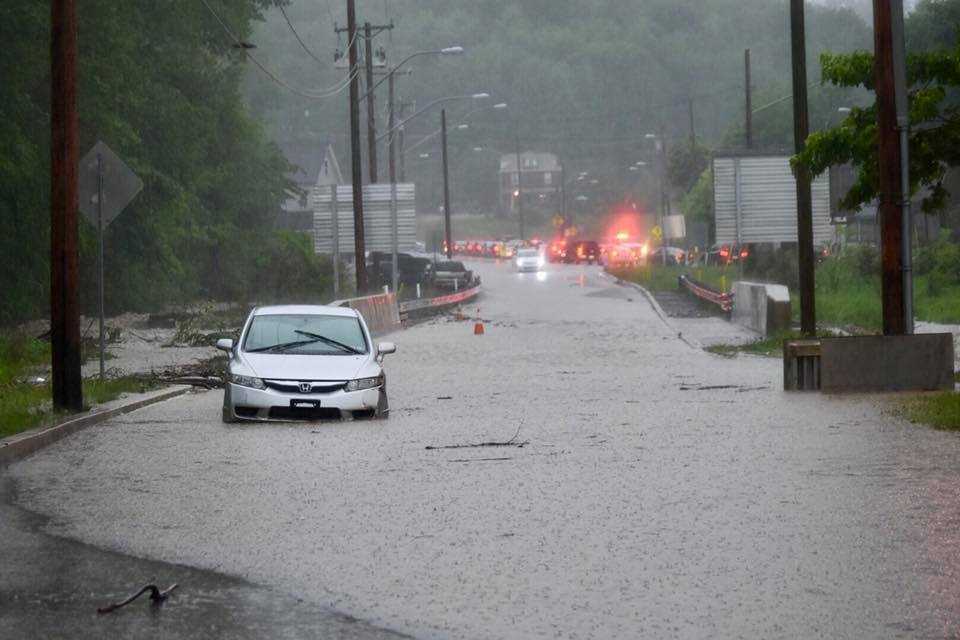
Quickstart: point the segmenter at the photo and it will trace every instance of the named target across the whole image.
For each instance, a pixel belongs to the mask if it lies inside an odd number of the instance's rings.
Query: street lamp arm
[[[427,55],[455,55],[462,54],[464,50],[463,47],[455,46],[441,49],[418,51],[409,55],[398,63],[391,66],[389,72],[383,77],[370,87],[362,99],[364,99],[391,76],[396,71],[407,62],[416,57]]]
[[[472,94],[445,97],[436,99],[419,109],[410,116],[397,123],[390,129],[377,137],[378,142],[386,138],[391,135],[405,124],[427,110],[438,104],[450,101],[465,99],[484,99],[490,96],[486,93],[476,93]]]

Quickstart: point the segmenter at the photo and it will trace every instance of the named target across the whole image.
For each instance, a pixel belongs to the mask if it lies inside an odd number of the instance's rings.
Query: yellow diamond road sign
[[[651,229],[651,234],[658,240],[662,238],[662,229],[660,225],[656,225]]]

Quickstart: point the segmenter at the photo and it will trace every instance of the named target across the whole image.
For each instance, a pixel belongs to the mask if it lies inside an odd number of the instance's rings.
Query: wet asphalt
[[[298,611],[343,612],[349,623],[427,638],[704,638],[951,638],[960,635],[960,446],[958,436],[903,422],[887,410],[888,397],[784,393],[779,360],[742,355],[732,359],[712,355],[679,338],[678,326],[660,318],[637,291],[614,285],[594,267],[552,267],[543,274],[515,274],[507,265],[477,264],[488,292],[462,323],[444,317],[392,335],[400,350],[386,362],[393,415],[384,422],[227,426],[219,424],[219,393],[196,394],[148,408],[81,432],[8,469],[20,505],[49,519],[31,526],[146,562],[109,595],[124,595],[145,573],[171,567],[203,569],[179,581],[187,599],[194,580],[233,580],[251,592],[240,612],[271,623],[267,637],[298,637],[298,622],[278,614],[296,597]],[[74,589],[38,591],[74,603]],[[702,320],[687,318],[682,333],[695,334]],[[195,601],[204,621],[218,609]],[[42,569],[55,579],[64,569],[62,564]],[[473,335],[477,316],[484,322],[484,336]],[[160,614],[180,615],[174,600]]]
[[[323,608],[294,595],[252,585],[244,580],[180,565],[147,560],[104,550],[45,532],[46,519],[14,506],[13,481],[0,475],[0,639],[49,639],[162,638],[175,640],[196,638],[281,639],[333,638],[347,640],[386,640],[406,637]],[[177,583],[166,603],[157,606],[144,595],[125,607],[103,615],[96,610],[123,601],[148,584],[156,584],[162,591]]]

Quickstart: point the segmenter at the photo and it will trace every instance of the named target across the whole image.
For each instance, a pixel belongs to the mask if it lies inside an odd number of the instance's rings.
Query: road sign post
[[[105,378],[104,351],[105,339],[104,282],[105,278],[104,257],[104,229],[129,203],[142,190],[143,182],[104,142],[100,141],[81,159],[79,170],[79,207],[82,214],[97,228],[99,252],[98,260],[99,336],[99,371],[101,380]]]

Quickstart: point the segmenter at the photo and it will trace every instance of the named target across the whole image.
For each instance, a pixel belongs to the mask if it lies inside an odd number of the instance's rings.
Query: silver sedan
[[[396,351],[395,344],[388,342],[374,344],[362,316],[351,308],[311,305],[287,305],[255,308],[248,317],[237,342],[227,339],[218,340],[217,347],[230,353],[223,405],[223,421],[254,420],[306,420],[372,418],[386,417],[389,410],[386,387],[386,377],[382,367],[383,356]]]

